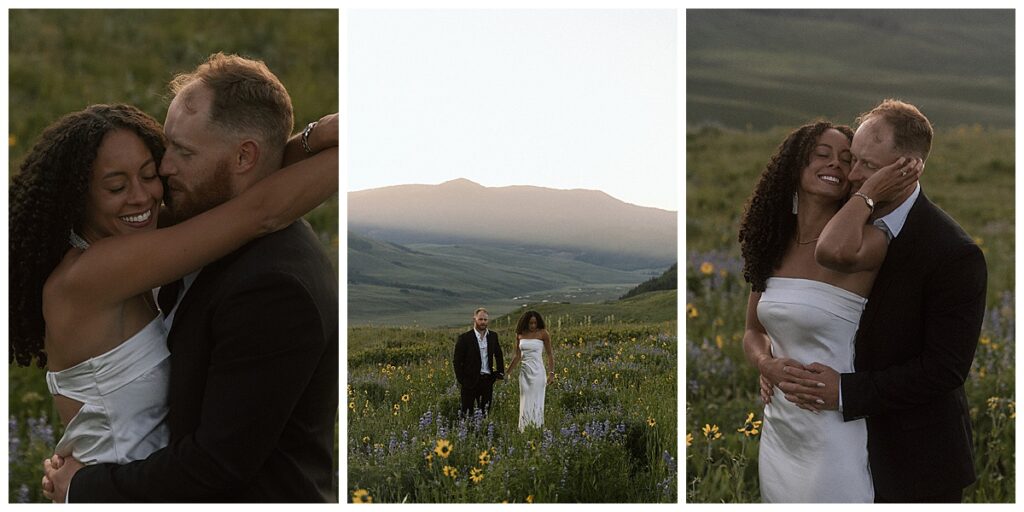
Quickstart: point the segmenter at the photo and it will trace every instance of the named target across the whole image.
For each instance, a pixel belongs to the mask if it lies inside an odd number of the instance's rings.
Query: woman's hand
[[[553,383],[555,374],[552,370],[551,372],[548,372],[547,377],[546,384],[549,385]]]
[[[804,366],[795,360],[787,358],[776,358],[769,356],[764,356],[758,362],[758,368],[762,379],[767,381],[769,391],[783,382],[792,378],[784,372],[785,366],[791,366],[806,370]],[[764,384],[762,384],[762,389],[764,388]]]
[[[759,375],[760,395],[764,404],[767,405],[771,403],[773,394],[774,393],[772,384],[768,380],[764,375]]]
[[[893,163],[878,170],[863,183],[859,191],[873,200],[877,206],[902,198],[915,184],[923,172],[924,161],[920,159],[901,157]]]
[[[334,113],[323,116],[318,122],[309,134],[308,143],[310,147],[314,152],[318,152],[327,148],[339,146],[339,117],[338,113]]]

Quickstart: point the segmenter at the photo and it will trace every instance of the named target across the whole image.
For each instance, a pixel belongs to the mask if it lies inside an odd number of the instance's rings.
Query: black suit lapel
[[[911,259],[921,232],[924,228],[923,219],[930,204],[922,191],[909,212],[900,234],[890,242],[885,259],[874,282],[867,307],[862,318],[861,325],[866,326],[872,325],[881,310],[888,309],[891,305],[887,299],[890,295],[893,283],[898,282],[900,273],[906,270],[907,265],[915,264]]]

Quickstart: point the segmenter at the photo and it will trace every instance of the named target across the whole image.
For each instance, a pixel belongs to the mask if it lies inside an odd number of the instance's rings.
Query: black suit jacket
[[[73,502],[101,501],[106,502],[135,501],[338,502],[332,487],[336,472],[333,465],[334,430],[338,409],[338,310],[337,277],[317,238],[303,220],[253,242],[203,269],[180,303],[168,338],[171,360],[169,409],[170,445],[141,460],[124,465],[104,464],[82,468],[72,480],[69,499]]]
[[[963,386],[972,363],[980,331],[985,305],[987,274],[983,253],[958,224],[921,193],[910,211],[901,233],[892,241],[862,317],[856,339],[855,373],[841,375],[844,419],[867,418],[869,457],[876,493],[888,497],[928,497],[965,487],[975,480],[969,411]]]
[[[460,386],[464,388],[470,388],[476,386],[480,378],[481,362],[478,341],[474,330],[470,328],[468,332],[462,334],[457,338],[453,360],[454,370]],[[488,363],[492,376],[498,379],[503,378],[504,363],[502,350],[499,343],[497,333],[489,330],[487,335],[488,347]]]

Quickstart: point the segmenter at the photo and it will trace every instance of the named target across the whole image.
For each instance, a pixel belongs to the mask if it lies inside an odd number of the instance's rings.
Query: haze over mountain
[[[569,258],[613,268],[629,270],[665,267],[676,261],[677,212],[628,204],[600,191],[579,189],[561,190],[530,186],[486,187],[465,179],[457,179],[437,185],[401,185],[348,193],[348,221],[350,230],[378,239],[397,243],[466,244],[475,242],[492,246],[508,246],[558,252]]]

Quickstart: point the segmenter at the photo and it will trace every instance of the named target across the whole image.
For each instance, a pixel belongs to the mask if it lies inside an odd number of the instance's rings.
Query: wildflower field
[[[760,172],[786,131],[734,132],[707,129],[687,134],[686,368],[686,501],[691,502],[760,502],[756,463],[763,407],[757,392],[757,370],[746,362],[741,345],[749,286],[744,281],[736,236],[743,205]],[[975,442],[976,483],[965,490],[966,502],[1014,502],[1015,472],[1014,305],[1013,132],[968,127],[937,132],[921,186],[930,199],[956,218],[981,246],[987,261],[989,274],[987,308],[975,359],[966,386]]]
[[[567,315],[559,318],[546,317],[553,344],[557,376],[546,392],[544,426],[518,432],[518,371],[495,384],[491,414],[459,418],[459,391],[451,360],[456,336],[470,327],[439,329],[350,327],[347,399],[349,500],[353,502],[519,502],[677,502],[677,322],[645,323],[596,322]],[[499,335],[507,366],[514,353],[514,333],[509,321],[499,319],[490,325]]]

